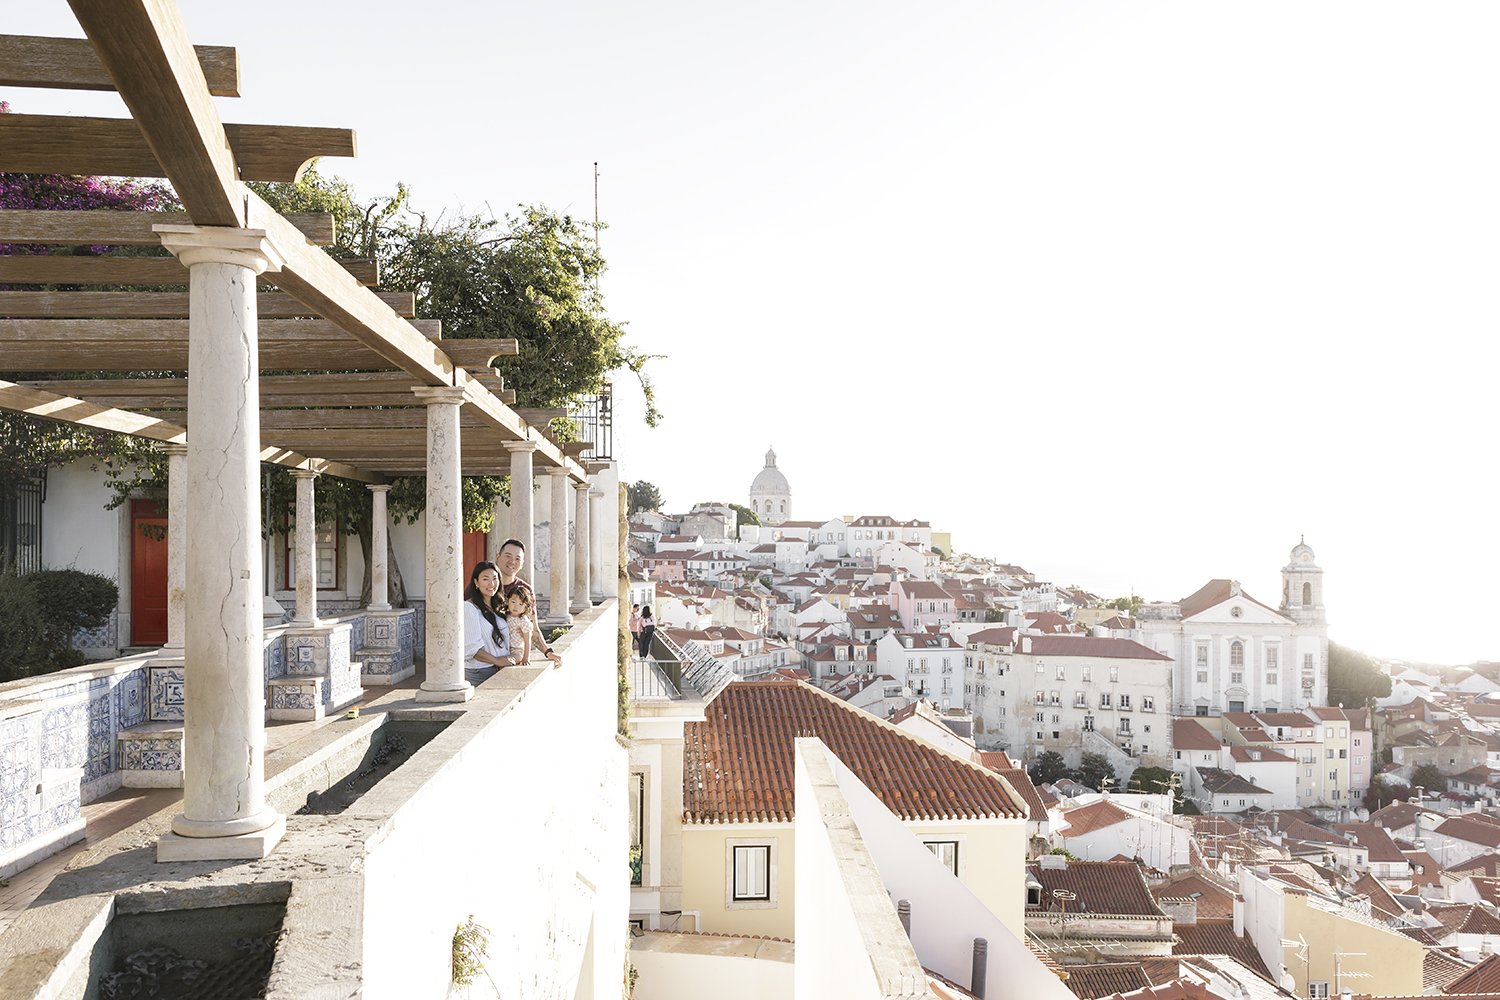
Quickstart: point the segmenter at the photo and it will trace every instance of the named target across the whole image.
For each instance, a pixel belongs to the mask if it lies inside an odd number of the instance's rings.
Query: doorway
[[[130,503],[131,588],[131,646],[161,646],[167,642],[167,562],[168,556],[167,519],[161,505],[155,500],[135,499]]]

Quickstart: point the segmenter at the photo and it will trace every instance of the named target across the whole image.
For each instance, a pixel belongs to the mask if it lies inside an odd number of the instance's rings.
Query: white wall
[[[790,1000],[793,996],[793,949],[790,944],[755,938],[648,933],[633,940],[629,960],[639,973],[634,1000],[702,1000],[710,995],[714,1000]]]
[[[385,820],[371,835],[365,869],[363,972],[367,998],[441,997],[447,993],[453,932],[470,914],[492,933],[486,968],[504,996],[574,996],[586,960],[599,996],[618,997],[624,965],[629,896],[627,868],[626,754],[615,739],[617,603],[612,600],[579,617],[581,623],[555,645],[565,659],[564,667],[506,670],[483,684],[461,717],[344,815]]]
[[[129,548],[121,552],[122,520],[126,532],[129,526],[129,502],[112,511],[103,508],[113,498],[102,472],[90,468],[90,462],[82,461],[48,471],[46,497],[42,510],[42,558],[45,568],[71,568],[100,573],[116,581],[129,574]]]

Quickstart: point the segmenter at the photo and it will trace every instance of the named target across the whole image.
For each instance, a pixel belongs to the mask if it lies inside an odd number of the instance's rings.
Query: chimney
[[[1058,854],[1045,854],[1038,857],[1039,868],[1046,870],[1066,870],[1067,866],[1067,860],[1066,856]]]
[[[1022,636],[1022,653],[1030,654],[1032,650],[1031,636]]]
[[[1157,900],[1158,908],[1171,918],[1174,926],[1183,925],[1195,925],[1197,921],[1197,914],[1198,904],[1196,899],[1185,897],[1165,897]]]
[[[1236,894],[1233,898],[1232,910],[1233,912],[1233,930],[1236,937],[1242,937],[1244,934],[1244,898],[1240,895]]]

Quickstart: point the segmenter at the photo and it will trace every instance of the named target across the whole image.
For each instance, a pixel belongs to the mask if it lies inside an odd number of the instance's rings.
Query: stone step
[[[280,721],[303,721],[320,719],[358,700],[364,693],[360,683],[362,662],[350,660],[335,666],[332,673],[293,674],[271,679],[268,683],[270,698],[268,718]]]
[[[361,681],[366,686],[390,686],[398,684],[414,675],[416,671],[415,662],[409,651],[405,652],[399,650],[363,648],[354,652],[362,664]]]
[[[120,731],[117,736],[120,764],[121,784],[126,787],[146,788],[161,787],[181,787],[183,766],[183,728],[181,724],[150,722]]]

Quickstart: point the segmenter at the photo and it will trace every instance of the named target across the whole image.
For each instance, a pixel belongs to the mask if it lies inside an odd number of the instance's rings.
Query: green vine
[[[469,986],[484,972],[484,959],[488,956],[489,930],[476,922],[471,914],[466,921],[458,926],[452,939],[452,981],[454,985]]]

